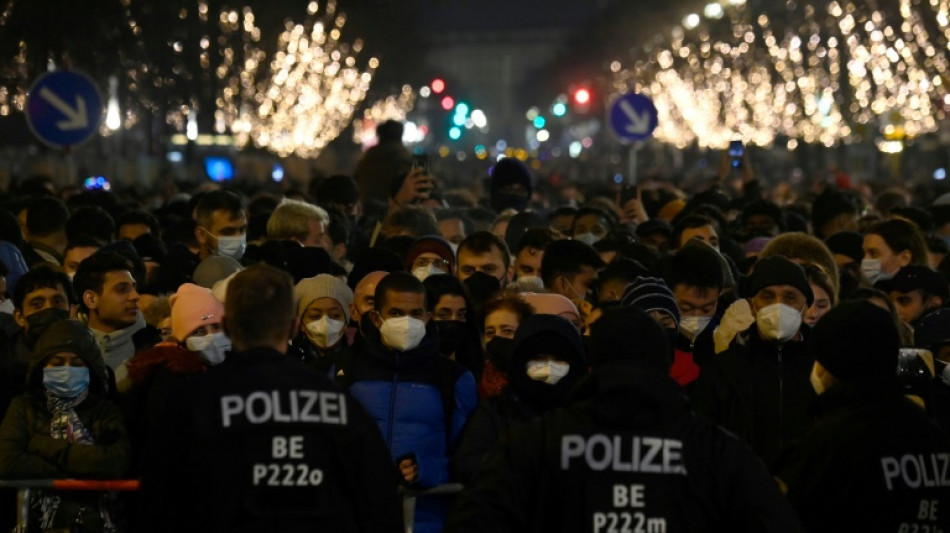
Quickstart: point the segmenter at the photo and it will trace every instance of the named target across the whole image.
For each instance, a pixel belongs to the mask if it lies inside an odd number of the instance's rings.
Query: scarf
[[[87,445],[93,445],[94,441],[90,432],[84,425],[76,412],[75,407],[82,403],[88,396],[88,388],[79,395],[73,398],[61,398],[46,392],[47,408],[51,414],[50,429],[50,435],[53,439],[64,440],[74,444]],[[57,494],[43,491],[39,500],[39,509],[41,514],[40,523],[43,530],[53,529],[54,519],[61,502],[61,497]],[[115,526],[107,509],[104,499],[108,500],[111,494],[107,493],[99,497],[99,512],[104,524],[104,531],[109,532],[115,530]],[[84,509],[80,508],[80,517]]]

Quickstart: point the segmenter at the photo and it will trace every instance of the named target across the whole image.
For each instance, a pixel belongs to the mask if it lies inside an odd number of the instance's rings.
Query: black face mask
[[[492,206],[495,211],[499,213],[506,209],[511,208],[519,212],[523,212],[527,207],[529,200],[528,196],[521,194],[501,193],[497,193],[492,196]]]
[[[496,370],[507,373],[513,345],[513,340],[495,335],[485,346],[487,359],[491,361]]]
[[[24,331],[24,340],[28,346],[32,347],[35,342],[46,330],[51,325],[55,323],[69,318],[69,312],[58,308],[48,308],[26,317],[27,326]]]
[[[439,333],[439,353],[445,356],[449,356],[457,352],[460,347],[464,345],[467,332],[466,329],[467,323],[455,320],[443,320],[441,321],[434,321]]]

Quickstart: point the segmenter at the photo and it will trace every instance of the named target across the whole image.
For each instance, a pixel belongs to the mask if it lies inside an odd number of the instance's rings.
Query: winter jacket
[[[552,315],[535,315],[522,322],[512,342],[509,366],[510,385],[500,396],[492,398],[481,404],[472,415],[463,433],[452,461],[452,470],[456,480],[466,484],[472,481],[485,455],[496,443],[499,437],[511,428],[534,418],[552,409],[566,405],[570,391],[577,382],[587,375],[587,364],[581,338],[575,326],[561,317]],[[550,344],[560,345],[558,359],[570,365],[569,372],[554,385],[532,380],[527,373],[527,363],[541,354],[551,355]]]
[[[738,335],[729,349],[707,361],[691,391],[691,398],[696,411],[733,432],[748,443],[767,464],[771,464],[783,447],[808,429],[811,419],[807,413],[808,407],[815,396],[809,380],[814,359],[806,350],[805,341],[789,341],[783,344],[762,340],[755,324]],[[802,327],[801,334],[807,336],[808,328]]]
[[[376,422],[394,463],[408,456],[414,458],[418,468],[417,485],[423,489],[449,482],[449,458],[464,425],[477,403],[474,376],[454,362],[438,354],[437,330],[430,320],[426,334],[418,347],[404,352],[389,350],[382,343],[379,331],[365,315],[362,322],[365,341],[364,353],[354,354],[348,369],[349,391],[366,409]],[[440,531],[445,506],[441,501],[429,498],[420,498],[416,505],[415,532]],[[453,412],[445,413],[447,405]]]
[[[301,331],[292,341],[288,353],[304,365],[318,373],[325,376],[341,385],[345,384],[345,370],[352,355],[352,351],[348,344],[345,336],[333,347],[326,351],[320,350],[310,341],[305,332]]]
[[[787,493],[808,531],[947,531],[950,527],[950,457],[950,441],[945,433],[938,429],[920,408],[901,395],[896,388],[874,385],[863,387],[840,383],[817,398],[812,411],[817,417],[814,427],[800,439],[789,446],[778,460],[775,473],[787,486]]]
[[[151,438],[157,424],[162,420],[167,404],[168,399],[183,387],[189,377],[205,372],[206,367],[199,354],[190,351],[174,342],[162,342],[151,349],[134,356],[128,363],[128,374],[132,384],[121,404],[126,419],[133,450],[132,475],[139,475],[143,462],[163,451],[151,449]]]
[[[761,461],[744,444],[714,425],[693,415],[679,386],[661,374],[618,365],[602,368],[575,388],[578,401],[567,408],[556,410],[516,428],[487,456],[473,486],[453,507],[446,525],[445,532],[513,532],[641,530],[664,531],[794,531],[797,520]]]
[[[397,475],[373,423],[359,404],[325,377],[301,366],[299,362],[270,348],[259,348],[231,353],[224,362],[191,379],[170,400],[163,419],[151,438],[164,453],[152,457],[142,468],[143,531],[210,532],[308,532],[318,530],[348,532],[395,532],[402,529]]]
[[[91,332],[76,320],[65,320],[53,325],[36,341],[27,373],[26,393],[13,400],[0,427],[0,478],[7,479],[119,479],[126,473],[130,459],[130,447],[121,412],[106,396],[110,377]],[[42,379],[44,366],[49,356],[60,351],[70,351],[80,356],[90,370],[89,396],[75,407],[76,414],[93,439],[93,444],[72,443],[64,439],[55,439],[50,435],[51,416]],[[90,514],[84,513],[86,527],[82,531],[101,529],[101,523],[97,523],[99,498],[97,493],[56,493],[62,498],[53,523],[59,527],[70,527],[84,507]]]

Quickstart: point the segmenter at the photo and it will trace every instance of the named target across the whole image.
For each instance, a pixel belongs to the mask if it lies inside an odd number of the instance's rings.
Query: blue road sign
[[[57,71],[42,75],[34,83],[28,94],[26,112],[28,125],[35,135],[46,144],[57,148],[77,145],[89,139],[98,130],[103,110],[102,100],[95,84],[85,75],[72,71]]]
[[[633,142],[643,140],[650,137],[658,124],[658,115],[657,110],[651,99],[643,95],[635,93],[627,93],[617,98],[610,107],[609,121],[612,130],[620,139]]]

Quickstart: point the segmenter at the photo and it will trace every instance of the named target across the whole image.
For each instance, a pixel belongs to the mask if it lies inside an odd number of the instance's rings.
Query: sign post
[[[637,158],[640,142],[651,137],[658,124],[658,112],[652,101],[646,96],[635,93],[627,93],[616,98],[610,107],[609,118],[611,130],[622,142],[630,144],[628,163],[628,184],[635,184],[637,180]]]
[[[73,71],[55,71],[40,76],[34,83],[27,96],[26,115],[28,125],[33,133],[44,143],[55,148],[68,148],[85,142],[97,132],[102,118],[103,107],[98,88],[86,75]]]

